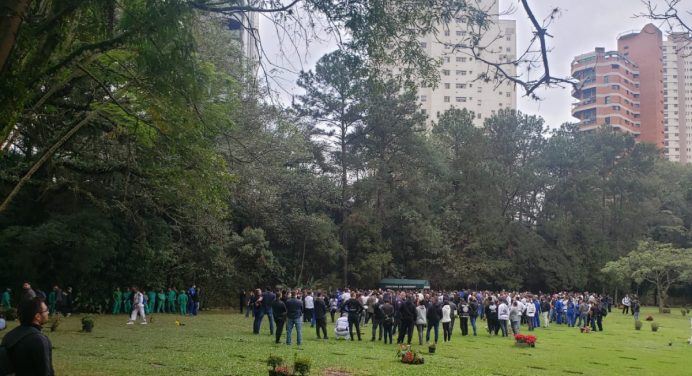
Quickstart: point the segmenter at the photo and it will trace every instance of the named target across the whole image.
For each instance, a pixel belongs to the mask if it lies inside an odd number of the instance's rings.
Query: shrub
[[[87,332],[92,332],[94,325],[94,320],[92,316],[84,316],[81,320],[82,327],[82,331]]]
[[[309,374],[310,373],[311,363],[310,359],[298,357],[296,353],[296,355],[294,361],[294,374],[300,375],[301,376],[305,376]]]
[[[638,320],[636,320],[635,323],[635,328],[636,330],[640,330],[641,329],[643,325],[642,321]]]
[[[655,332],[657,332],[659,328],[659,324],[656,322],[652,322],[651,325],[651,330]]]
[[[270,354],[268,358],[267,359],[267,366],[273,369],[284,365],[284,360],[281,356],[275,355]]]

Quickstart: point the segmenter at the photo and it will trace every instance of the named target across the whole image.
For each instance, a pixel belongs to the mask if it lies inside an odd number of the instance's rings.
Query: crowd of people
[[[166,313],[197,316],[200,306],[200,289],[195,284],[186,290],[182,289],[178,290],[174,287],[170,287],[165,291],[162,289],[141,290],[135,286],[131,288],[127,286],[123,291],[117,286],[112,295],[112,314],[116,315],[121,313],[130,314],[130,319],[127,324],[132,324],[140,317],[143,325],[147,323],[146,316],[153,313]]]
[[[37,297],[41,298],[47,305],[50,315],[61,314],[67,317],[72,314],[75,298],[71,287],[63,289],[56,285],[47,295],[43,290],[33,288],[30,282],[24,282],[20,296],[20,301],[27,300]],[[6,288],[0,299],[0,305],[5,312],[13,308],[12,299],[12,288]]]
[[[334,324],[336,315],[335,337],[362,340],[361,328],[371,324],[371,341],[383,341],[391,344],[395,335],[399,344],[411,344],[415,328],[418,343],[437,344],[441,326],[443,342],[450,341],[455,331],[455,325],[458,320],[461,336],[478,335],[478,320],[485,321],[484,329],[490,336],[507,336],[519,334],[524,326],[530,331],[553,324],[574,327],[587,328],[591,331],[603,331],[603,320],[611,311],[613,302],[610,296],[587,292],[563,292],[550,294],[525,292],[483,291],[382,290],[338,290],[334,293],[306,290],[256,289],[248,295],[244,290],[240,292],[240,311],[247,317],[253,314],[253,333],[258,335],[265,317],[269,320],[269,333],[275,336],[275,342],[279,344],[286,325],[286,344],[291,344],[294,330],[298,346],[302,343],[302,327],[304,323],[315,327],[317,339],[329,339],[326,326],[328,314]],[[626,296],[628,303],[638,312],[638,300]]]

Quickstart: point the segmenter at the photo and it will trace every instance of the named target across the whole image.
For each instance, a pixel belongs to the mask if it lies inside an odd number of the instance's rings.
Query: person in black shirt
[[[414,324],[417,314],[416,309],[411,296],[409,295],[401,305],[399,309],[399,313],[400,325],[399,334],[397,343],[402,344],[407,335],[407,344],[411,345],[411,342]]]
[[[327,335],[326,324],[326,316],[328,308],[324,300],[322,292],[318,292],[315,300],[314,298],[314,316],[316,324],[316,330],[317,338],[320,339],[320,329],[322,330],[324,339],[328,339]]]
[[[277,297],[272,304],[273,316],[274,321],[276,325],[275,332],[275,343],[279,344],[282,334],[284,325],[286,321],[287,315],[287,309],[285,304],[282,298],[282,292],[277,291],[276,295]]]
[[[427,309],[427,318],[428,326],[426,336],[426,342],[430,342],[430,334],[431,330],[434,330],[434,343],[437,343],[439,338],[439,327],[440,321],[442,317],[442,305],[438,302],[439,298],[436,297],[432,300],[434,301]]]
[[[49,321],[49,309],[40,297],[20,301],[18,312],[20,325],[9,332],[2,340],[2,345],[6,348],[15,376],[54,376],[52,361],[52,346],[50,340],[41,333],[42,326]]]
[[[287,312],[287,345],[291,345],[291,334],[294,327],[296,328],[297,345],[300,346],[302,343],[302,317],[303,305],[300,299],[299,292],[297,292],[292,295],[289,295],[289,299],[287,300],[285,304]]]
[[[346,301],[343,306],[343,311],[347,312],[348,316],[349,328],[349,333],[352,342],[354,340],[353,325],[355,325],[356,329],[357,336],[359,341],[361,341],[360,325],[359,321],[361,312],[363,312],[364,308],[360,301],[351,292],[351,298]]]
[[[243,313],[244,305],[246,297],[246,293],[244,289],[241,289],[239,293],[239,309],[241,314]],[[170,292],[170,287],[169,290]]]
[[[263,320],[265,315],[269,316],[268,319],[270,326],[270,335],[274,335],[274,324],[273,311],[272,309],[273,303],[276,299],[276,295],[270,290],[272,289],[267,288],[262,295],[262,303],[261,312],[262,312],[260,320],[260,325]]]
[[[387,344],[388,339],[390,344],[392,343],[392,331],[394,311],[395,311],[394,306],[390,302],[388,297],[384,302],[379,308],[381,312],[382,316],[382,325],[384,333],[384,343]]]

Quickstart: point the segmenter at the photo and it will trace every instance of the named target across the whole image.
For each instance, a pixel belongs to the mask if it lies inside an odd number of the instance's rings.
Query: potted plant
[[[267,360],[268,372],[269,376],[290,375],[288,368],[284,364],[284,359],[280,356],[270,354]]]
[[[94,320],[92,316],[86,316],[81,319],[82,329],[82,331],[87,332],[87,333],[92,332],[94,325]]]
[[[659,324],[656,322],[652,322],[651,325],[651,329],[653,332],[657,332],[659,328]]]
[[[296,375],[305,376],[309,374],[311,366],[311,362],[310,359],[297,357],[296,353],[294,360],[294,375]]]
[[[642,321],[638,320],[636,320],[635,323],[635,330],[641,330],[641,329],[643,325]]]
[[[435,353],[436,349],[436,343],[434,343],[428,346],[429,352],[430,354]]]

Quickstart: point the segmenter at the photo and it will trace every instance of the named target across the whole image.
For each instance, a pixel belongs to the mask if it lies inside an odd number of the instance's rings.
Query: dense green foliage
[[[607,128],[587,134],[567,124],[550,133],[541,118],[501,109],[479,129],[472,126],[473,112],[453,108],[430,128],[416,104],[416,93],[407,76],[391,77],[374,68],[400,55],[417,56],[412,35],[452,16],[447,10],[407,7],[389,18],[380,17],[384,2],[309,1],[306,10],[320,11],[354,33],[343,50],[325,55],[312,72],[303,72],[298,83],[304,90],[289,110],[267,104],[219,16],[224,12],[204,1],[31,1],[27,16],[0,77],[0,197],[7,206],[0,208],[0,285],[14,286],[27,279],[46,290],[51,284],[72,285],[95,305],[104,303],[115,285],[135,284],[151,288],[198,283],[209,304],[228,304],[228,290],[267,284],[334,287],[346,284],[371,287],[382,276],[428,278],[437,287],[464,286],[544,289],[609,287],[602,266],[634,250],[638,240],[649,238],[684,248],[692,246],[692,169],[660,160],[657,150]],[[432,83],[435,62],[418,59],[419,74]],[[485,21],[475,9],[455,8],[482,28]],[[421,23],[407,29],[405,22],[418,14]],[[276,12],[276,23],[291,14]],[[457,2],[436,2],[453,8]],[[392,55],[382,52],[397,45]]]

